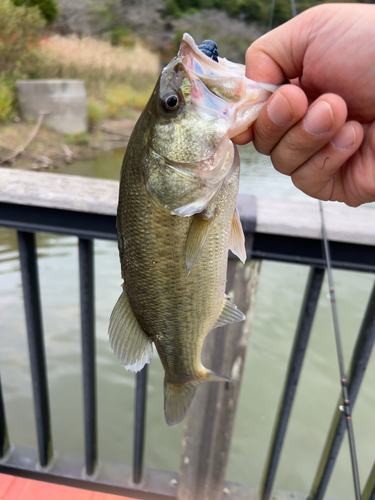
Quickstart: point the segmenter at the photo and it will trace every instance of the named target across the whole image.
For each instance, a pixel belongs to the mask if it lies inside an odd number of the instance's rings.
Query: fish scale
[[[239,179],[239,155],[228,134],[240,133],[255,119],[262,105],[276,87],[246,80],[243,67],[219,58],[217,63],[198,49],[192,38],[185,33],[178,54],[162,72],[151,98],[133,130],[124,159],[121,173],[117,223],[118,242],[124,290],[114,308],[110,319],[109,340],[115,354],[126,369],[139,372],[152,359],[152,344],[156,347],[165,371],[164,390],[164,406],[166,422],[174,426],[183,419],[191,403],[197,385],[202,382],[229,381],[227,377],[215,373],[201,364],[201,353],[204,339],[213,328],[245,319],[243,314],[225,295],[228,247],[244,261],[246,257],[243,232],[236,207]]]
[[[213,230],[207,243],[204,254],[187,279],[185,273],[185,245],[192,217],[183,218],[170,215],[154,206],[150,201],[143,184],[139,179],[138,164],[142,160],[133,154],[130,145],[129,154],[133,168],[130,167],[126,156],[124,162],[128,167],[125,171],[119,197],[118,220],[118,231],[121,238],[128,242],[124,253],[120,253],[122,273],[130,303],[143,329],[155,343],[167,374],[168,380],[178,383],[184,383],[201,375],[200,351],[204,338],[211,329],[219,313],[226,283],[226,269],[222,264],[227,255],[232,216],[236,204],[239,172],[235,171],[230,181],[220,194],[216,202],[219,208],[216,231]],[[141,120],[137,126],[143,128],[149,125]],[[180,345],[175,341],[181,337]],[[174,373],[178,367],[178,376]],[[126,189],[130,184],[133,189]],[[220,210],[221,205],[227,210]]]

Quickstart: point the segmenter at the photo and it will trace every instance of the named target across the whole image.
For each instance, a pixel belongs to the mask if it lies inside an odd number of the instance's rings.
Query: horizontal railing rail
[[[0,384],[0,471],[17,475],[142,498],[220,499],[240,384],[234,384],[225,395],[216,384],[205,384],[207,393],[201,392],[199,405],[194,405],[188,417],[188,443],[183,452],[180,478],[174,473],[143,468],[147,387],[147,367],[136,375],[133,465],[100,462],[97,451],[97,414],[95,358],[94,261],[93,242],[94,238],[116,240],[115,216],[117,204],[118,182],[68,176],[0,169],[0,226],[17,230],[37,430],[38,451],[13,445],[7,431],[6,414]],[[322,248],[319,209],[317,201],[293,202],[259,199],[240,195],[238,206],[245,233],[247,253],[253,260],[248,269],[252,277],[245,278],[234,260],[229,267],[228,284],[244,303],[241,307],[250,312],[259,269],[255,261],[264,259],[303,264],[311,267],[298,322],[285,383],[276,419],[260,490],[262,500],[270,498],[291,411],[324,276],[325,261]],[[55,456],[52,443],[48,385],[45,356],[35,240],[36,231],[78,236],[81,301],[81,325],[85,434],[85,458]],[[333,267],[375,273],[375,211],[370,208],[351,209],[337,205],[326,205],[324,209]],[[350,397],[353,406],[375,341],[375,287],[371,294],[352,356],[348,379]],[[344,414],[339,410],[340,397],[309,497],[313,500],[323,499],[344,434]],[[231,374],[236,369],[240,380],[245,353],[243,339],[249,326],[247,322],[228,327],[235,342],[218,329],[213,363],[222,363]],[[258,498],[258,488],[225,482],[226,499]],[[375,500],[374,468],[363,491],[363,500]],[[192,453],[200,458],[200,467],[184,467],[189,461],[183,459]],[[225,457],[214,471],[207,465],[213,457]],[[302,495],[284,493],[282,498],[307,498]],[[209,483],[212,497],[203,492]],[[218,421],[215,425],[207,421],[208,415]],[[224,405],[224,414],[213,409]],[[215,484],[220,486],[214,495]],[[210,439],[205,439],[210,428]],[[225,407],[231,399],[231,408]]]

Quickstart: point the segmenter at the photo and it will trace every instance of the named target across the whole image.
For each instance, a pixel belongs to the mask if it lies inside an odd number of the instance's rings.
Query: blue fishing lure
[[[197,47],[205,54],[216,62],[218,62],[218,54],[217,45],[214,41],[210,40],[205,40]]]

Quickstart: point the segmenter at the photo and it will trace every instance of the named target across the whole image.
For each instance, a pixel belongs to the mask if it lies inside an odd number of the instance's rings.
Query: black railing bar
[[[142,481],[143,471],[143,460],[144,452],[145,434],[146,412],[147,379],[148,369],[148,364],[146,364],[142,370],[136,374],[135,410],[134,439],[133,462],[133,483],[138,484]]]
[[[348,394],[353,409],[375,341],[375,284],[374,284],[356,342],[353,352],[348,375]],[[331,425],[329,430],[316,475],[314,479],[309,497],[309,500],[322,500],[324,496],[342,441],[345,431],[346,423],[344,414],[339,407],[342,403],[342,397],[340,393]]]
[[[0,203],[0,225],[11,229],[77,236],[86,239],[96,238],[110,240],[117,240],[115,216],[59,209],[52,209],[44,207],[26,206],[8,203]],[[272,234],[254,233],[253,258],[291,262],[318,267],[325,266],[321,256],[320,240]],[[375,256],[372,246],[354,243],[331,242],[332,266],[349,270],[369,272],[375,272]],[[245,211],[242,206],[241,210],[246,216],[241,220],[244,226],[247,250],[249,255],[250,249],[249,235],[253,233],[247,229],[253,226],[255,216],[252,209]],[[244,204],[244,200],[240,199],[241,203]]]
[[[86,239],[97,238],[115,240],[117,239],[116,226],[116,216],[79,211],[42,207],[20,205],[8,203],[0,203],[0,226],[31,232],[43,232],[78,236]]]
[[[363,491],[362,494],[362,500],[375,500],[375,461],[371,471]]]
[[[354,488],[356,500],[360,500],[361,496],[360,483],[354,433],[351,410],[351,405],[349,397],[346,374],[343,355],[341,339],[336,302],[334,285],[331,267],[331,262],[329,245],[326,230],[322,203],[319,199],[319,207],[320,211],[324,251],[327,267],[327,271],[329,286],[329,292],[333,319],[338,361],[339,365],[341,387],[342,389],[342,400],[343,404],[340,408],[345,416],[346,424],[348,435],[352,468]]]
[[[9,450],[9,438],[6,420],[4,404],[2,390],[1,377],[0,380],[0,459],[6,455]]]
[[[268,260],[287,263],[305,265],[322,268],[326,267],[324,259],[308,256],[304,257],[300,255],[293,254],[279,253],[261,250],[259,249],[253,249],[250,257],[262,260]],[[349,261],[333,260],[332,263],[332,268],[354,271],[375,273],[375,263],[364,264],[362,263]],[[277,235],[275,238],[274,246],[277,247]],[[247,254],[249,257],[249,252]]]
[[[94,267],[93,240],[79,239],[79,263],[80,285],[81,323],[82,353],[83,379],[84,409],[86,474],[90,476],[94,473],[97,462],[97,415],[96,392],[95,338],[94,276]]]
[[[36,252],[35,237],[34,233],[18,232],[18,241],[21,270],[26,320],[31,370],[35,413],[40,463],[42,467],[47,466],[53,455],[49,401],[42,322],[38,274]]]
[[[285,435],[293,403],[301,369],[311,330],[324,277],[324,270],[319,268],[311,268],[309,272],[307,283],[295,334],[294,341],[288,366],[288,370],[286,380],[275,423],[267,460],[261,483],[260,492],[260,499],[267,500],[270,498]]]
[[[171,500],[176,499],[177,493],[178,473],[169,471],[146,468],[144,470],[144,478],[140,486],[132,485],[132,469],[130,465],[109,461],[99,461],[98,474],[92,478],[82,477],[82,470],[84,466],[82,458],[71,455],[59,454],[58,458],[49,469],[41,471],[37,468],[38,454],[37,449],[12,445],[12,451],[6,461],[0,461],[0,473],[68,486],[94,491],[144,500]],[[223,497],[232,500],[246,500],[258,498],[257,488],[243,484],[225,481]],[[306,500],[306,495],[301,493],[276,491],[273,494],[273,500]]]

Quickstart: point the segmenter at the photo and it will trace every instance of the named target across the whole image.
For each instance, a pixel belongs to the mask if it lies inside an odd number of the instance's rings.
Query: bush
[[[35,48],[41,37],[41,30],[45,24],[37,7],[27,8],[24,6],[17,7],[9,0],[0,0],[0,77],[10,77],[14,79],[27,77],[31,74],[39,64],[39,58],[36,52]]]
[[[0,81],[0,121],[4,122],[13,119],[14,110],[15,94],[13,86],[9,83],[5,81]]]
[[[88,99],[87,104],[87,108],[89,127],[92,127],[98,124],[106,115],[106,107],[100,102],[96,100],[90,99]]]
[[[17,6],[34,7],[38,7],[41,14],[49,24],[56,20],[58,14],[58,10],[56,4],[54,0],[12,0],[15,5]]]
[[[137,41],[136,39],[129,29],[125,27],[117,27],[110,32],[110,36],[111,44],[115,46],[120,46],[128,48],[132,48],[136,46]]]
[[[147,103],[154,87],[152,86],[142,91],[138,91],[127,85],[118,85],[108,88],[105,97],[105,101],[109,116],[113,118],[124,116],[124,110],[131,108],[138,110],[142,110]]]
[[[244,15],[244,19],[249,22],[258,21],[262,19],[263,6],[262,3],[258,0],[244,0],[242,4],[242,11]]]

